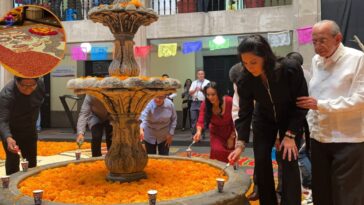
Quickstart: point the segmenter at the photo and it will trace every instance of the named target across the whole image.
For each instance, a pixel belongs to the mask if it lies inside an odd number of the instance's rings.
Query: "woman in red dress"
[[[204,89],[204,93],[206,97],[205,101],[201,104],[199,116],[198,121],[196,127],[197,131],[193,138],[196,142],[200,140],[203,128],[205,124],[209,126],[210,136],[210,147],[211,145],[210,158],[212,159],[216,159],[223,162],[228,162],[228,155],[233,151],[235,142],[235,130],[233,122],[231,113],[232,107],[232,98],[229,96],[222,96],[218,90],[216,82],[210,82]]]

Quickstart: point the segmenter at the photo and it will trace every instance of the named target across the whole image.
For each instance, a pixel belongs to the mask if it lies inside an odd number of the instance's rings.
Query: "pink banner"
[[[298,43],[301,45],[307,44],[312,42],[312,27],[310,26],[311,27],[307,27],[299,28],[296,30],[298,35]]]
[[[147,56],[150,52],[151,46],[135,46],[134,49],[134,53],[136,57],[143,57],[143,58]]]
[[[71,48],[72,59],[76,61],[85,60],[87,60],[87,54],[83,49],[83,48],[79,46],[75,46]]]

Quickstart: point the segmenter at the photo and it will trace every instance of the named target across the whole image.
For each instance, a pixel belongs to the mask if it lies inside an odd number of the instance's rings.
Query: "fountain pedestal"
[[[75,89],[75,93],[92,95],[102,102],[110,115],[110,120],[113,127],[112,138],[112,144],[105,158],[105,164],[109,171],[107,179],[112,181],[129,182],[141,179],[147,177],[143,170],[147,164],[148,158],[146,151],[144,150],[140,141],[140,122],[139,117],[145,106],[156,96],[166,95],[172,93],[179,86],[179,82],[171,79],[167,80],[159,79],[142,80],[139,78],[128,78],[125,80],[115,77],[108,77],[101,80],[96,78],[76,79],[70,81],[68,87]],[[147,87],[153,85],[153,89]],[[116,81],[119,83],[115,85]]]

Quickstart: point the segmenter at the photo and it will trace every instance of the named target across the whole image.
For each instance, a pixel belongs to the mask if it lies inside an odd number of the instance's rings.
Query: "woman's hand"
[[[282,158],[284,161],[287,155],[288,155],[288,161],[291,161],[293,156],[295,160],[297,160],[298,154],[298,150],[294,139],[288,137],[284,137],[281,143],[280,147],[280,151],[281,151],[283,146],[284,148]]]
[[[139,138],[140,136],[140,141],[143,141],[144,139],[144,132],[143,128],[140,128],[140,134]]]
[[[166,140],[165,146],[167,147],[171,147],[170,146],[172,143],[173,136],[169,134],[168,133]]]
[[[197,142],[200,141],[201,136],[201,132],[197,131],[195,135],[193,137],[193,141]]]
[[[228,159],[229,162],[235,162],[239,159],[242,152],[244,151],[245,147],[237,146],[239,147],[236,147],[234,151],[229,154]]]

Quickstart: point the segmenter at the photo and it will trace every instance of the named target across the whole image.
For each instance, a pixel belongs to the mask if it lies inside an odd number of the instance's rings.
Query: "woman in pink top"
[[[222,96],[221,92],[218,91],[217,85],[215,82],[211,82],[205,86],[204,90],[204,94],[206,98],[201,105],[200,110],[198,121],[196,126],[197,130],[196,134],[193,136],[194,141],[199,141],[205,124],[209,126],[210,136],[210,143],[211,149],[210,154],[210,158],[220,160],[218,161],[228,162],[228,155],[232,152],[234,148],[235,138],[235,130],[231,114],[232,106],[232,98],[229,96]]]

